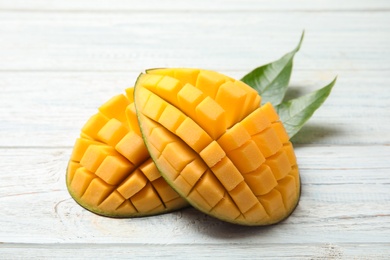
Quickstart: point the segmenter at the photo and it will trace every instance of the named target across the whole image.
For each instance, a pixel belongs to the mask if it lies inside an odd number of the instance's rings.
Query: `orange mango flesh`
[[[96,214],[113,217],[127,217],[153,215],[172,211],[188,205],[164,180],[150,157],[142,138],[135,112],[133,100],[133,87],[126,90],[126,95],[118,95],[112,98],[99,108],[99,112],[90,118],[82,129],[81,135],[76,141],[68,167],[66,180],[68,189],[73,198],[82,206]]]
[[[253,89],[243,83],[216,72],[192,69],[156,69],[140,75],[135,86],[135,104],[141,131],[150,154],[164,178],[173,188],[193,206],[210,215],[229,222],[245,225],[267,225],[279,222],[291,214],[298,202],[300,194],[300,180],[294,151],[287,134],[277,114],[270,103],[260,106],[261,98]]]

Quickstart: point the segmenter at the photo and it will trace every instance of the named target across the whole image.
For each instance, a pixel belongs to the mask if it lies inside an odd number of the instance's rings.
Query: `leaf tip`
[[[338,75],[336,75],[334,79],[329,83],[327,87],[331,87],[329,88],[332,89],[336,82],[338,78]]]
[[[305,33],[305,30],[303,30],[301,36],[300,40],[298,44],[298,45],[294,51],[297,52],[300,50],[301,45],[302,45]]]

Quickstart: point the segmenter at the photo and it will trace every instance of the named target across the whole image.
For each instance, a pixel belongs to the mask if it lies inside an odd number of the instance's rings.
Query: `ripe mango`
[[[126,89],[126,93],[115,96],[100,107],[98,112],[89,119],[82,129],[80,136],[76,141],[68,166],[66,180],[68,189],[71,195],[80,205],[97,214],[113,217],[130,217],[154,215],[172,211],[191,205],[205,213],[228,222],[244,225],[267,225],[276,223],[289,216],[296,206],[300,195],[300,181],[297,163],[292,145],[281,121],[270,102],[260,106],[261,98],[257,92],[242,82],[213,71],[194,69],[152,69],[138,77],[135,88]]]
[[[101,215],[113,217],[131,217],[153,215],[172,211],[187,206],[187,202],[176,193],[165,181],[161,176],[154,163],[151,159],[143,141],[138,124],[133,101],[133,88],[126,89],[126,95],[122,94],[113,97],[100,107],[98,112],[89,119],[82,129],[80,137],[76,140],[67,170],[66,181],[68,191],[77,203],[94,213]]]
[[[213,71],[193,69],[154,69],[140,75],[135,85],[134,98],[136,111],[142,135],[149,153],[161,174],[171,187],[193,206],[205,213],[228,222],[244,225],[267,225],[276,223],[288,217],[297,205],[300,194],[300,181],[297,163],[293,147],[278,115],[270,103],[260,106],[261,98],[257,92],[242,82]]]

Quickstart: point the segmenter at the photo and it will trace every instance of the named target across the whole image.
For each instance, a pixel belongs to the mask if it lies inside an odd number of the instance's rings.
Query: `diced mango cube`
[[[265,164],[269,166],[274,175],[277,181],[283,178],[291,171],[291,167],[287,154],[283,151],[281,150],[276,154],[272,156],[267,158]]]
[[[275,189],[273,189],[267,194],[258,197],[259,200],[269,216],[273,219],[278,219],[282,218],[285,214],[286,211],[284,205],[282,197],[280,193]]]
[[[261,110],[263,111],[263,115],[272,123],[277,121],[279,120],[279,116],[274,108],[270,102],[268,102],[266,103],[260,107],[260,111]]]
[[[125,89],[126,96],[130,103],[131,104],[133,104],[134,100],[134,87],[130,87],[130,88]]]
[[[296,185],[294,176],[288,175],[287,176],[280,180],[277,185],[276,188],[280,193],[282,196],[284,203],[284,205],[293,205],[294,200],[296,200],[296,195],[297,197],[296,190]]]
[[[187,196],[191,191],[193,187],[193,186],[188,183],[183,177],[184,176],[179,175],[173,182],[175,186],[184,196]]]
[[[113,186],[109,185],[102,180],[98,178],[94,178],[86,190],[82,197],[85,203],[92,205],[98,206],[102,201],[106,199],[109,194],[114,190]]]
[[[110,155],[114,155],[117,154],[114,148],[104,145],[90,145],[87,149],[82,158],[80,162],[80,164],[88,170],[92,172],[96,172],[96,171],[105,158]]]
[[[127,216],[129,215],[133,215],[137,213],[137,209],[133,206],[129,200],[125,200],[116,210],[115,212],[119,214]]]
[[[256,203],[253,207],[244,213],[245,220],[251,222],[255,223],[258,222],[265,221],[269,219],[269,217],[266,211],[262,205],[260,204],[262,203]]]
[[[163,178],[158,178],[152,182],[152,184],[162,201],[165,202],[172,200],[180,196],[168,185],[167,184]]]
[[[126,116],[125,111],[126,107],[130,104],[130,101],[122,94],[120,94],[113,97],[108,101],[101,106],[99,107],[99,111],[107,117],[110,118],[115,118],[120,121],[124,123],[126,122]]]
[[[283,144],[282,150],[286,153],[289,159],[291,165],[296,165],[297,163],[296,155],[295,154],[292,143],[290,141],[288,142]]]
[[[199,153],[201,151],[209,144],[210,144],[212,140],[210,136],[198,125],[190,118],[188,116],[176,130],[176,135],[186,143],[194,150]]]
[[[179,173],[169,162],[164,156],[160,156],[156,161],[157,166],[158,164],[158,169],[163,172],[165,173],[165,177],[172,181],[176,179],[179,175]]]
[[[252,88],[243,82],[241,81],[235,81],[234,83],[236,87],[237,87],[245,91],[246,93],[245,103],[242,106],[240,110],[242,112],[240,117],[243,118],[250,114],[251,113],[259,107],[261,102],[261,98],[258,94],[257,91]]]
[[[190,84],[194,86],[196,85],[197,78],[200,71],[198,70],[200,69],[183,68],[179,68],[174,70],[174,77],[180,81],[181,82],[185,82]]]
[[[275,188],[278,183],[275,178],[271,170],[268,165],[262,164],[259,168],[252,172],[243,175],[246,182],[256,196],[263,195],[269,192],[274,188]]]
[[[176,137],[171,134],[168,130],[162,127],[155,127],[152,131],[150,135],[150,142],[161,154],[165,148],[168,144],[172,142],[179,141]]]
[[[69,161],[67,169],[66,180],[67,183],[70,184],[74,176],[77,169],[81,167],[80,163],[78,162],[73,161]]]
[[[200,208],[205,211],[209,212],[212,208],[209,204],[199,193],[196,189],[192,189],[190,193],[186,197],[192,201],[194,206]]]
[[[187,115],[193,119],[197,118],[196,117],[196,113],[195,110],[197,106],[205,97],[205,96],[202,91],[190,84],[185,84],[177,94],[177,98],[180,109],[181,110]]]
[[[172,77],[166,76],[164,76],[159,82],[157,85],[157,89],[153,92],[169,103],[177,105],[177,101],[176,96],[182,85],[179,80],[176,79]]]
[[[242,119],[241,116],[242,116],[241,109],[245,104],[246,96],[247,92],[240,88],[239,88],[232,82],[229,81],[224,83],[220,86],[215,99],[216,101],[226,112],[227,127],[230,127]]]
[[[184,120],[187,116],[185,114],[175,107],[171,105],[167,105],[164,110],[160,116],[158,120],[159,123],[171,132],[175,132],[176,130]]]
[[[212,207],[213,207],[224,197],[225,191],[224,187],[222,186],[218,180],[213,174],[211,171],[206,171],[202,176],[198,183],[197,183],[195,188],[198,192],[208,204]]]
[[[147,149],[142,138],[134,132],[130,131],[119,141],[115,147],[116,150],[132,163],[135,165],[138,165],[144,161],[149,157],[149,154]]]
[[[155,120],[150,119],[147,117],[141,114],[138,116],[142,117],[143,122],[142,127],[142,135],[139,136],[146,135],[144,134],[150,135],[155,128],[157,128],[161,127],[159,123],[154,121]]]
[[[71,160],[75,162],[80,162],[80,161],[87,149],[90,145],[101,145],[102,143],[89,139],[81,138],[77,138],[71,155]]]
[[[207,169],[207,165],[199,158],[197,158],[185,166],[185,168],[180,172],[180,176],[182,176],[191,186],[195,185],[195,184]]]
[[[149,118],[155,121],[157,121],[167,105],[169,104],[164,100],[158,96],[154,94],[151,94],[147,102],[143,108],[142,111],[143,114]]]
[[[117,191],[113,191],[111,194],[110,193],[99,206],[99,209],[103,211],[112,212],[116,211],[125,201],[125,198],[120,195]]]
[[[241,123],[238,123],[226,131],[217,141],[224,150],[225,152],[229,152],[230,151],[238,148],[251,139],[251,137],[244,127]]]
[[[186,165],[195,159],[197,155],[190,149],[188,147],[185,143],[180,141],[181,142],[173,142],[166,145],[164,151],[163,149],[162,154],[175,169],[178,172],[182,171]]]
[[[261,152],[266,158],[272,155],[273,155],[281,149],[283,145],[278,136],[276,132],[272,127],[269,127],[264,130],[256,135],[252,136],[252,140],[254,141]]]
[[[259,167],[265,160],[264,156],[262,154],[253,140],[250,140],[240,147],[234,150],[228,152],[227,155],[241,173],[247,173],[253,171]]]
[[[275,122],[271,124],[271,126],[276,132],[278,136],[282,143],[286,143],[289,142],[289,137],[282,123],[280,122]]]
[[[226,155],[225,151],[221,148],[221,147],[216,141],[212,141],[210,144],[199,153],[200,156],[204,161],[210,168],[214,166],[223,159]]]
[[[226,131],[227,127],[226,114],[222,107],[212,99],[209,97],[207,97],[201,101],[196,108],[196,121],[214,140],[217,139]]]
[[[199,89],[206,95],[212,98],[215,98],[216,94],[217,93],[220,86],[222,84],[226,81],[226,77],[221,74],[217,73],[218,72],[202,70],[199,74],[197,79],[196,86]]]
[[[76,171],[73,177],[72,181],[70,185],[71,189],[75,196],[81,197],[82,196],[92,180],[96,177],[93,173],[89,171],[85,168],[81,167],[76,170]]]
[[[271,125],[270,121],[269,120],[265,115],[263,111],[259,108],[258,108],[242,120],[241,123],[243,125],[250,135],[254,135],[262,131],[266,128]]]
[[[90,118],[83,127],[81,131],[83,131],[81,132],[94,140],[99,140],[98,133],[101,128],[109,121],[109,118],[104,115],[101,113],[97,113]]]
[[[145,107],[151,95],[153,95],[153,93],[149,90],[146,88],[139,88],[138,92],[137,93],[137,98],[139,101],[136,109],[140,111],[142,111]]]
[[[126,112],[125,110],[126,115],[128,128],[132,130],[140,136],[141,136],[140,128],[139,127],[138,120],[134,103],[133,103],[126,107]]]
[[[235,203],[242,213],[246,212],[250,209],[257,203],[259,203],[257,198],[256,197],[245,182],[243,181],[235,188],[229,192],[230,195]]]
[[[118,142],[127,134],[128,130],[123,124],[123,123],[118,120],[114,118],[112,118],[99,130],[98,135],[99,139],[111,146],[115,147]]]
[[[142,81],[142,86],[150,90],[154,90],[159,82],[164,77],[161,75],[154,75],[148,72],[148,74],[141,74],[139,80],[141,83]]]
[[[227,191],[231,191],[232,190],[240,183],[244,180],[243,176],[240,172],[231,161],[228,157],[224,157],[221,161],[211,168],[211,169],[215,175],[226,189]]]
[[[156,193],[151,184],[152,183],[148,183],[143,189],[133,196],[130,199],[132,203],[138,211],[145,212],[151,211],[156,208],[162,205],[162,203],[159,197]]]
[[[152,159],[150,157],[149,159],[139,166],[139,168],[142,172],[148,179],[149,181],[153,181],[159,178],[161,178],[161,176],[159,172]]]
[[[121,183],[117,189],[117,190],[124,198],[128,199],[133,196],[137,193],[142,189],[143,189],[148,182],[147,179],[141,171],[137,169],[130,175],[124,180],[122,184]]]
[[[225,218],[230,220],[238,218],[241,214],[241,212],[240,211],[227,193],[225,193],[224,197],[219,202],[210,212],[214,213],[222,218]]]
[[[107,156],[96,170],[95,174],[105,181],[107,183],[111,185],[116,185],[118,184],[131,173],[134,168],[134,165],[123,157],[121,156]]]

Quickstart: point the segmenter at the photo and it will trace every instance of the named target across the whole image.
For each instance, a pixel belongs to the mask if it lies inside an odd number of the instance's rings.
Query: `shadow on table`
[[[279,226],[279,225],[283,225],[283,221],[276,225],[266,226],[246,226],[234,224],[222,221],[215,218],[209,216],[193,208],[189,208],[181,211],[181,217],[188,220],[189,224],[188,228],[194,229],[194,232],[202,234],[217,239],[224,239],[224,240],[241,238],[248,238],[261,235],[268,235],[266,234]]]
[[[312,144],[329,143],[330,140],[333,144],[335,141],[333,140],[338,140],[342,139],[345,133],[339,129],[335,126],[311,123],[309,122],[290,140],[295,144]]]

